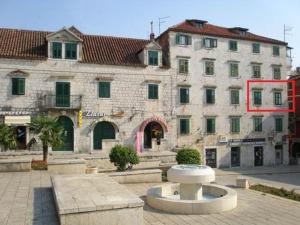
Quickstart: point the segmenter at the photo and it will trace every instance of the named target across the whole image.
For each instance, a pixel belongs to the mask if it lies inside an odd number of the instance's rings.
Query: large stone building
[[[118,143],[134,146],[140,154],[150,154],[162,155],[184,146],[197,148],[203,153],[204,162],[214,167],[252,166],[282,164],[288,163],[287,126],[287,113],[277,112],[264,112],[264,109],[283,109],[287,107],[286,96],[286,83],[252,83],[249,90],[250,107],[263,110],[260,112],[247,112],[246,101],[246,80],[285,80],[288,68],[286,61],[287,43],[252,34],[245,28],[225,28],[212,25],[200,20],[187,20],[182,23],[169,28],[157,38],[152,33],[149,40],[88,35],[83,34],[74,27],[62,29],[56,32],[47,32],[5,29],[0,29],[0,75],[1,87],[0,104],[2,117],[5,123],[15,127],[19,148],[30,147],[31,133],[27,125],[32,116],[41,113],[57,116],[65,129],[63,146],[52,151],[99,152],[108,153],[112,146]]]

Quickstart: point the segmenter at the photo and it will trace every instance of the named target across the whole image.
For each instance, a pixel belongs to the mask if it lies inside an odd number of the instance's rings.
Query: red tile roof
[[[201,21],[205,23],[204,24],[202,28],[196,26],[191,22],[196,21],[198,20],[187,20],[183,22],[169,28],[167,31],[181,32],[204,35],[221,37],[235,39],[247,40],[252,41],[268,43],[273,44],[284,45],[288,45],[285,42],[265,37],[254,34],[247,31],[248,29],[236,27],[237,28],[235,29],[234,28],[230,28],[222,27],[206,23],[205,22],[207,21]],[[246,32],[244,35],[240,34],[236,29],[242,29]]]
[[[142,62],[139,59],[137,54],[146,44],[150,42],[149,40],[136,39],[115,37],[105,36],[85,35],[76,30],[72,27],[69,29],[74,32],[75,31],[78,36],[83,39],[83,52],[82,63],[93,63],[98,64],[119,65],[143,66]],[[46,36],[53,32],[34,31],[0,28],[0,58],[32,59],[43,60],[47,60],[47,45]]]

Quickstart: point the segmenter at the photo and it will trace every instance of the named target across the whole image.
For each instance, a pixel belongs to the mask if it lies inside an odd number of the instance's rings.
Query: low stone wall
[[[144,202],[136,195],[132,193],[125,187],[119,184],[111,178],[104,174],[90,174],[86,175],[57,175],[51,177],[53,193],[60,222],[60,225],[138,225],[142,225],[144,220],[143,217],[143,208]]]
[[[26,172],[31,171],[31,160],[29,159],[1,159],[0,162],[0,172]]]
[[[120,172],[106,173],[116,181],[121,184],[136,183],[158,183],[162,182],[162,171],[159,169],[152,169],[148,170],[137,170]]]
[[[86,166],[85,160],[81,159],[71,159],[61,160],[55,159],[57,160],[52,160],[48,161],[48,172],[52,174],[85,174]]]

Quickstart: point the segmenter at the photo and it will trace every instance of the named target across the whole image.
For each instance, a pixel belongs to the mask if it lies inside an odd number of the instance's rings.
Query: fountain
[[[147,193],[147,203],[152,207],[163,211],[180,214],[206,214],[217,213],[230,210],[236,207],[237,203],[237,193],[233,189],[223,186],[209,183],[215,181],[215,173],[213,169],[208,166],[200,165],[174,165],[167,171],[168,180],[175,183],[166,183],[156,186],[150,188]]]

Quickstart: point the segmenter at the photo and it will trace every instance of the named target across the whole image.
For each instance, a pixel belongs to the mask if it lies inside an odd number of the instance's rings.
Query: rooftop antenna
[[[170,16],[165,16],[167,17],[160,17],[158,18],[159,28],[159,36],[161,33],[161,24],[162,24],[168,21],[165,20],[168,18],[170,18]]]
[[[290,26],[288,26],[284,24],[284,42],[286,42],[286,35],[290,35],[292,34],[288,32],[290,31],[294,28]]]

